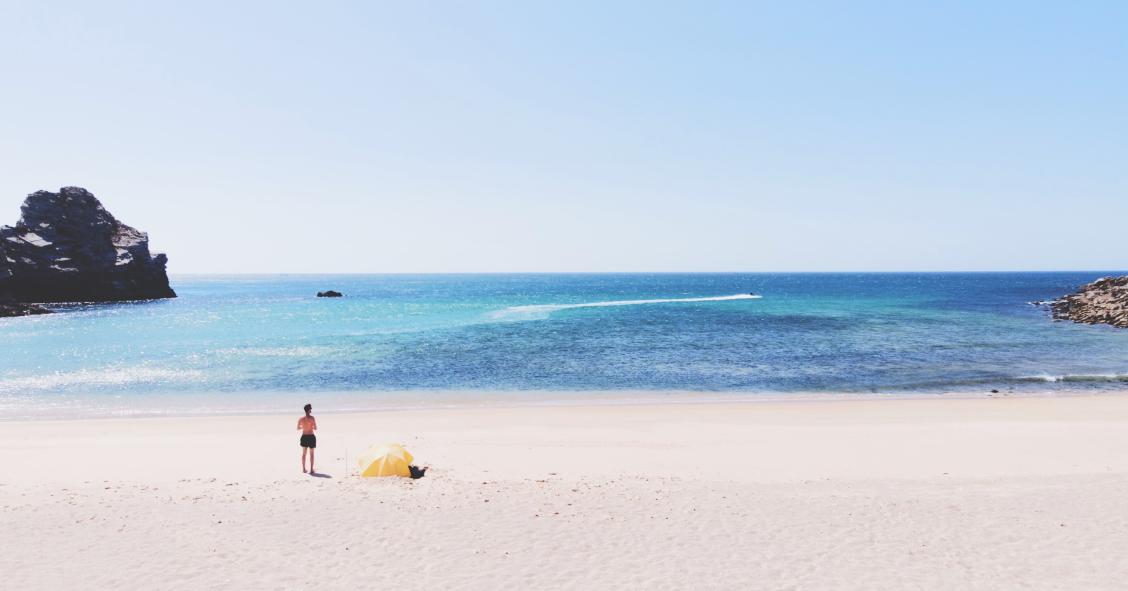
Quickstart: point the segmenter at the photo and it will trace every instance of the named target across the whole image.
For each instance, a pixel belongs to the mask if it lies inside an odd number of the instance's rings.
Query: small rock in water
[[[317,297],[331,297],[329,298],[341,297],[344,295],[340,292],[332,290],[328,290],[326,291],[322,291],[317,293]]]

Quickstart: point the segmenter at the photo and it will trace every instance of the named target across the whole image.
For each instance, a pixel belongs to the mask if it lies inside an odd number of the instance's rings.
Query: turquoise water
[[[1055,298],[1109,272],[1077,273],[877,274],[587,274],[565,275],[208,276],[173,277],[178,299],[144,303],[71,306],[52,316],[0,320],[0,408],[9,416],[76,416],[134,413],[256,411],[309,399],[322,409],[375,406],[389,401],[474,400],[488,392],[519,400],[569,398],[582,391],[592,397],[678,392],[732,394],[971,392],[1096,391],[1124,386],[1128,379],[1128,330],[1053,322],[1029,301]],[[324,288],[343,291],[345,299],[317,299],[313,295]]]

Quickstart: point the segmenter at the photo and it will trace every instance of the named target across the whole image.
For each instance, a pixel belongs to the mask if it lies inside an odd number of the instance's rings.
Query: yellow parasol
[[[381,445],[374,445],[360,455],[358,459],[361,477],[397,476],[410,477],[411,473],[409,467],[414,458],[401,444],[383,444]]]

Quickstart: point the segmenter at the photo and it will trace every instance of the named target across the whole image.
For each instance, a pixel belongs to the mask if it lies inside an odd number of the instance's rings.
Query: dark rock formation
[[[1128,329],[1128,276],[1102,278],[1082,287],[1075,293],[1054,301],[1047,302],[1055,320],[1070,320],[1076,322],[1090,324],[1107,324]]]
[[[342,293],[332,290],[317,292],[317,297],[328,297],[332,298],[341,297],[344,295]]]
[[[22,217],[13,227],[0,227],[0,299],[22,303],[41,302],[102,302],[176,297],[167,280],[165,254],[151,255],[148,248],[148,236],[114,218],[91,193],[79,187],[64,187],[57,193],[39,191],[28,196],[21,209]]]
[[[47,314],[51,313],[51,311],[39,305],[16,302],[11,300],[0,300],[0,317],[27,316],[32,315]]]

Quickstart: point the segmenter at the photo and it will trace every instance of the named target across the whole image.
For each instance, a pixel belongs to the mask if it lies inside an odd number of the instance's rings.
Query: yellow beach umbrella
[[[360,476],[365,477],[395,476],[410,477],[411,473],[409,467],[414,458],[401,444],[383,444],[372,446],[358,457]]]

